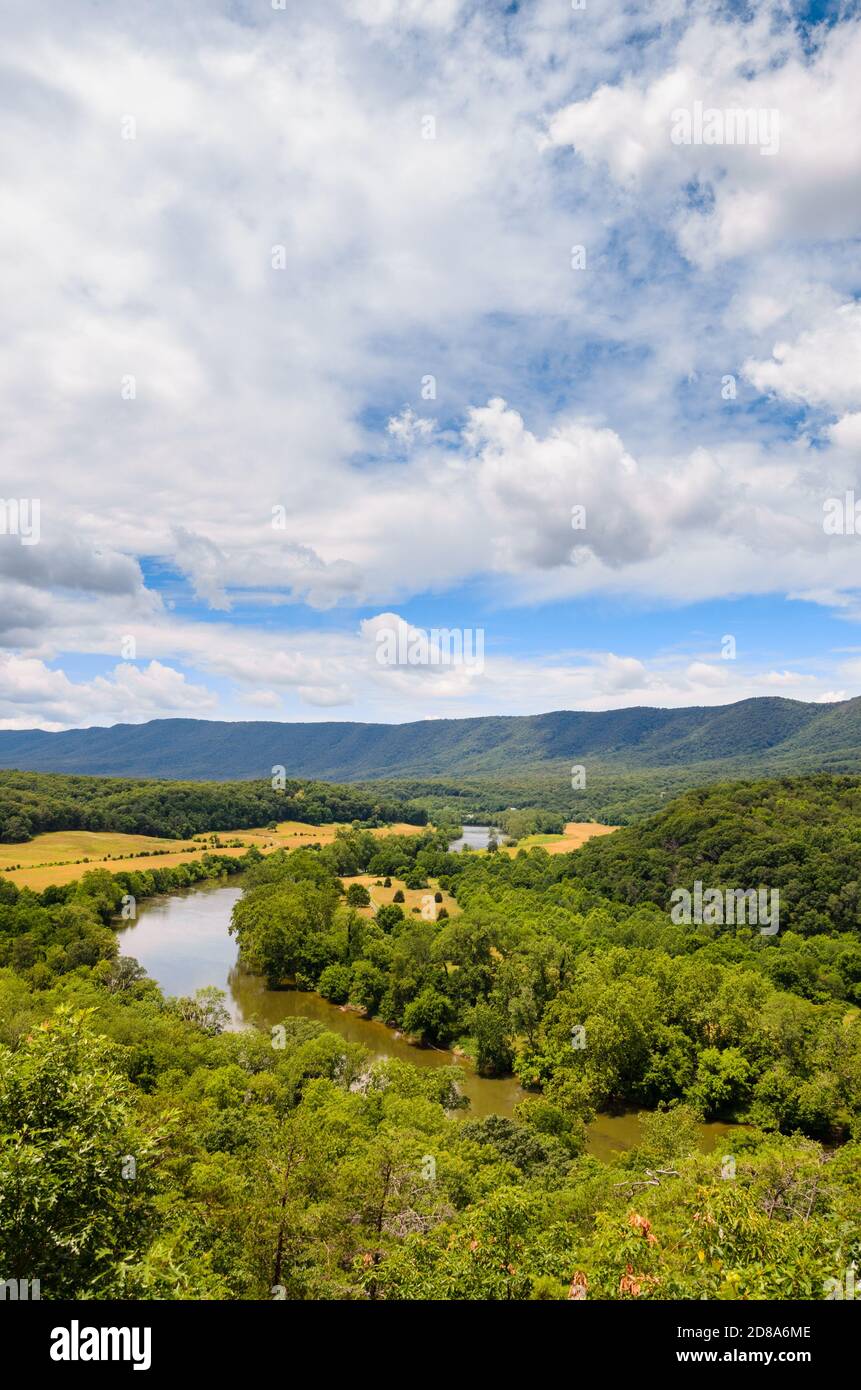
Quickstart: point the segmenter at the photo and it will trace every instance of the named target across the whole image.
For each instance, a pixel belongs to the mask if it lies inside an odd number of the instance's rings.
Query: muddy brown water
[[[224,990],[233,1028],[257,1025],[268,1028],[290,1016],[316,1020],[347,1040],[365,1046],[373,1058],[395,1057],[423,1067],[459,1065],[463,1074],[461,1086],[471,1105],[466,1113],[479,1117],[495,1114],[510,1116],[526,1094],[514,1078],[485,1078],[478,1075],[469,1061],[445,1050],[414,1046],[382,1023],[360,1017],[310,992],[267,989],[262,979],[242,971],[237,962],[237,942],[228,932],[232,910],[243,889],[235,880],[231,883],[209,882],[176,893],[150,899],[139,907],[137,922],[119,932],[121,953],[136,958],[167,995],[184,996],[212,984]],[[619,1115],[599,1115],[589,1127],[587,1151],[599,1158],[607,1158],[638,1143],[641,1127],[635,1113]],[[712,1122],[702,1126],[702,1148],[710,1152],[733,1126]]]

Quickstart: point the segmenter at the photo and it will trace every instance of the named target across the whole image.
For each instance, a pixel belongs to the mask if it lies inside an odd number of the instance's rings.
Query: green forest
[[[377,826],[393,821],[424,825],[427,812],[405,803],[397,794],[386,798],[380,791],[284,778],[284,786],[273,787],[271,781],[223,782],[188,782],[146,779],[106,778],[0,770],[0,842],[24,842],[38,834],[58,830],[92,830],[180,838],[204,832],[259,827],[275,821],[296,820],[316,825],[357,820]]]
[[[449,853],[447,829],[379,838],[357,824],[326,846],[231,858],[207,853],[195,865],[113,874],[100,870],[37,894],[0,879],[0,1276],[41,1280],[43,1298],[389,1300],[824,1299],[861,1255],[861,947],[854,849],[861,830],[861,780],[822,776],[715,785],[680,797],[654,817],[564,855],[528,850]],[[312,990],[399,1029],[420,1045],[461,1047],[484,1076],[517,1075],[527,1094],[512,1117],[472,1117],[457,1085],[463,1069],[381,1061],[314,1021],[287,1017],[279,1029],[231,1030],[217,989],[169,999],[120,948],[115,928],[122,903],[240,873],[232,927],[244,966],[275,988]],[[699,878],[714,886],[780,887],[781,932],[766,937],[750,926],[675,925],[668,912],[669,891]],[[641,1143],[607,1163],[586,1153],[586,1128],[596,1113],[643,1112]],[[365,916],[348,880],[359,872],[428,890],[429,914],[393,903]],[[715,1152],[701,1152],[700,1125],[712,1119],[732,1123]],[[436,914],[434,884],[454,895],[459,913]]]

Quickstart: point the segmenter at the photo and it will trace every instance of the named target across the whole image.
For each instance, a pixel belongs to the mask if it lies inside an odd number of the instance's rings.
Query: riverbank
[[[446,1050],[415,1046],[383,1023],[334,1004],[314,992],[267,989],[262,978],[247,973],[237,964],[237,944],[228,931],[234,903],[241,897],[241,885],[235,881],[229,884],[211,883],[148,901],[140,907],[137,922],[119,932],[122,953],[134,956],[167,995],[188,995],[210,984],[224,990],[232,1028],[258,1026],[268,1029],[290,1017],[315,1020],[347,1041],[365,1046],[372,1058],[393,1057],[419,1067],[459,1066],[462,1073],[461,1089],[471,1104],[464,1114],[479,1118],[496,1113],[511,1118],[518,1103],[527,1096],[515,1077],[495,1078],[480,1077],[468,1059]],[[640,1142],[640,1125],[636,1112],[618,1115],[599,1115],[588,1129],[587,1152],[604,1161]],[[715,1122],[700,1127],[703,1151],[711,1151],[733,1126]]]

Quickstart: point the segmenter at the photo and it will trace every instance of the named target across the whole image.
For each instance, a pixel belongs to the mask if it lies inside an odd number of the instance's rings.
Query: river
[[[491,837],[500,838],[500,832],[492,826],[464,825],[462,829],[462,836],[449,842],[448,848],[452,852],[460,852],[467,846],[472,850],[481,850],[486,849]]]
[[[447,1051],[413,1046],[381,1023],[368,1020],[308,992],[267,990],[261,978],[247,973],[237,963],[237,941],[228,932],[233,905],[241,895],[241,885],[234,883],[210,882],[166,896],[153,898],[140,905],[136,923],[119,931],[121,953],[135,957],[167,995],[184,996],[211,984],[223,990],[234,1029],[258,1024],[268,1028],[289,1016],[315,1019],[350,1042],[362,1043],[374,1058],[397,1057],[418,1066],[459,1065],[463,1071],[462,1090],[471,1102],[467,1114],[480,1117],[495,1113],[510,1117],[525,1093],[514,1078],[491,1079],[478,1076],[469,1062]],[[587,1151],[599,1158],[608,1158],[614,1152],[632,1147],[638,1140],[641,1128],[635,1114],[599,1115],[589,1128]],[[713,1123],[702,1127],[702,1148],[710,1151],[730,1126]]]

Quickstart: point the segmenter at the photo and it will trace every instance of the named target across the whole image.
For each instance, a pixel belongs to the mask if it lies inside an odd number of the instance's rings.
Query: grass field
[[[515,854],[519,848],[527,849],[540,845],[550,853],[566,853],[578,848],[589,839],[601,835],[611,833],[619,827],[590,822],[568,822],[562,836],[549,834],[538,834],[525,837],[515,846],[508,849],[508,853]]]
[[[424,897],[438,890],[438,883],[433,879],[428,879],[429,888],[420,889],[409,889],[401,882],[393,878],[391,887],[377,886],[378,878],[367,873],[355,876],[341,878],[346,888],[353,883],[363,884],[368,889],[373,904],[378,907],[392,902],[395,892],[399,889],[403,891],[405,900],[401,905],[406,916],[421,915],[413,913],[412,908],[421,909]],[[435,913],[444,905],[451,917],[458,916],[461,910],[455,899],[444,891],[442,903],[434,904]],[[372,915],[372,908],[358,909],[361,914],[367,916]]]
[[[275,831],[259,828],[218,832],[215,846],[210,835],[201,835],[187,841],[110,832],[72,831],[50,832],[25,843],[0,845],[0,874],[20,885],[39,891],[54,884],[65,884],[96,868],[113,872],[175,866],[199,857],[210,848],[227,855],[239,855],[254,844],[264,853],[315,843],[331,843],[339,826],[332,824],[317,826],[294,821],[280,823]],[[616,828],[592,822],[570,822],[562,836],[536,835],[526,837],[508,853],[541,844],[549,853],[569,852],[593,836],[610,833]],[[367,884],[377,905],[390,902],[395,889],[373,888],[374,880],[365,875],[353,880]],[[419,833],[423,827],[400,823],[374,831],[378,835]],[[409,915],[427,890],[405,890],[405,909]],[[454,916],[459,908],[447,894],[443,903]]]
[[[191,840],[177,841],[154,837],[105,832],[77,831],[65,830],[44,834],[26,842],[0,845],[0,872],[4,872],[9,866],[19,864],[25,867],[46,864],[50,862],[86,859],[99,860],[172,847],[195,848]]]
[[[50,832],[25,843],[0,845],[0,874],[19,885],[39,891],[48,886],[67,883],[94,869],[105,869],[111,872],[175,866],[198,858],[210,848],[227,855],[239,855],[254,844],[264,853],[281,848],[296,848],[304,844],[332,842],[338,825],[317,826],[290,821],[282,823],[273,831],[262,828],[217,832],[218,846],[213,846],[210,835],[202,835],[188,841],[108,832],[68,831]],[[378,835],[418,833],[421,827],[400,823],[374,831]],[[232,846],[227,843],[236,840],[242,843]]]

